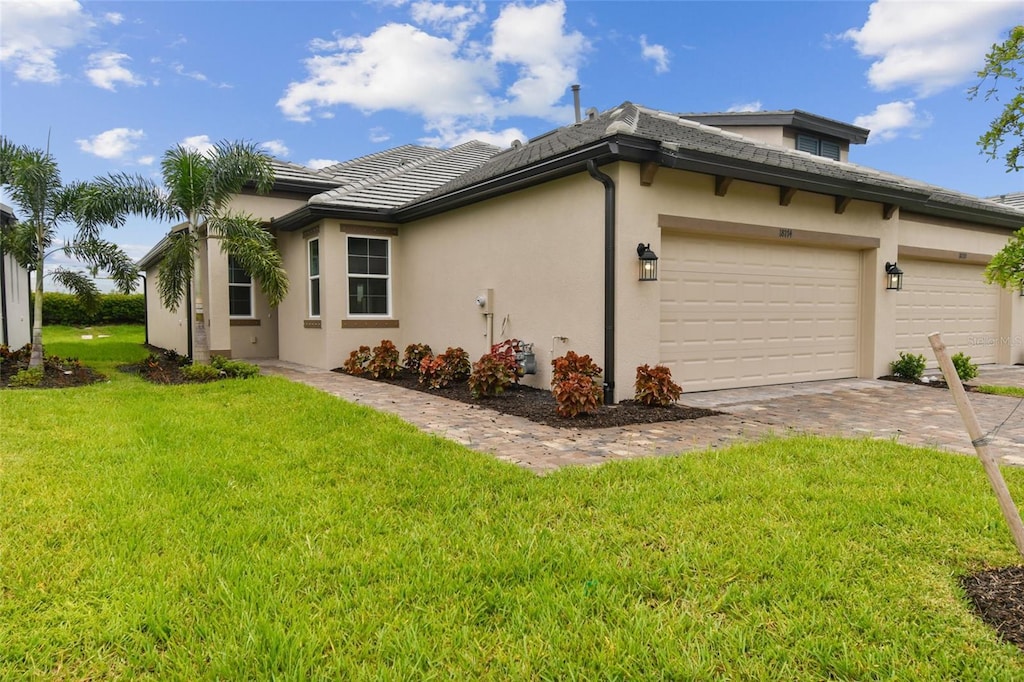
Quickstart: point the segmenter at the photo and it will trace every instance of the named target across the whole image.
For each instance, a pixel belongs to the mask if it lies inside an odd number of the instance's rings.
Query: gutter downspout
[[[192,298],[192,292],[191,281],[189,281],[186,286],[186,297],[188,313],[187,317],[188,321],[187,338],[187,355],[191,360],[193,357],[193,321]]]
[[[604,404],[609,405],[614,404],[615,349],[614,345],[615,337],[615,240],[616,226],[615,217],[616,197],[614,180],[609,176],[599,171],[595,160],[587,160],[587,170],[591,177],[603,184],[605,189],[605,223],[604,227],[605,257],[604,265],[605,273],[604,300]]]
[[[144,310],[144,326],[145,338],[144,342],[148,347],[149,343],[148,311],[148,281],[146,276],[143,272],[138,274],[143,280]]]
[[[6,272],[5,267],[7,256],[0,250],[0,344],[9,345],[8,319],[7,300]]]

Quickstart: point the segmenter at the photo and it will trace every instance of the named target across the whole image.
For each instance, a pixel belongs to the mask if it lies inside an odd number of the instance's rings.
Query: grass
[[[969,458],[882,441],[810,438],[774,439],[715,452],[564,470],[542,478],[418,431],[397,419],[273,377],[182,386],[153,386],[127,375],[108,383],[64,391],[0,391],[0,497],[0,679],[823,679],[1023,679],[1024,653],[1000,641],[969,612],[956,577],[980,568],[1020,562],[978,464]],[[1005,474],[1017,501],[1024,499],[1024,472],[1009,469]],[[98,343],[70,354],[110,357]]]
[[[977,391],[983,393],[996,395],[1000,395],[1024,398],[1024,388],[1012,386],[981,385],[977,387]]]

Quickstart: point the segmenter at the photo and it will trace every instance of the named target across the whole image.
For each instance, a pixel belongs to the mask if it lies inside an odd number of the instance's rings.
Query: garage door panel
[[[687,391],[856,376],[860,259],[859,252],[670,235],[663,239],[661,356]]]
[[[986,341],[998,339],[999,288],[985,283],[983,278],[984,266],[951,262],[926,261],[907,259],[899,263],[905,273],[903,290],[896,293],[896,337],[897,351],[907,351],[924,355],[930,367],[938,366],[926,336],[935,331],[941,332],[945,344],[953,353],[961,351],[971,356],[975,362],[986,363],[996,362],[997,345]]]

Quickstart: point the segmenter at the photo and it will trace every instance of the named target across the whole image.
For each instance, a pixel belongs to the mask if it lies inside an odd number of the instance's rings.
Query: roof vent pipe
[[[573,84],[571,87],[573,93],[574,103],[575,123],[579,124],[581,121],[580,88],[580,84]]]

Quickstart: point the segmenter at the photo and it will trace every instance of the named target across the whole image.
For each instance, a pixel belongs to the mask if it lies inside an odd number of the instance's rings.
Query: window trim
[[[241,320],[248,319],[256,319],[256,311],[254,291],[254,283],[251,274],[246,272],[249,278],[249,283],[235,283],[231,281],[232,265],[233,257],[229,255],[227,263],[228,269],[227,277],[228,281],[229,296],[228,300],[229,314],[229,319]],[[239,315],[230,313],[231,305],[231,289],[234,287],[247,287],[249,291],[249,303],[250,313],[247,315]],[[245,270],[239,264],[235,269]]]
[[[348,233],[345,240],[346,290],[346,311],[348,319],[393,319],[393,312],[392,279],[393,275],[392,260],[392,238],[388,236],[365,234]],[[353,238],[360,239],[381,240],[387,244],[387,275],[376,275],[360,273],[350,273],[349,268],[349,240]],[[351,308],[351,277],[357,277],[377,279],[384,279],[386,283],[387,311],[383,313],[352,313]]]
[[[322,296],[323,291],[322,286],[322,253],[319,236],[314,236],[306,240],[307,288],[306,286],[307,300],[307,307],[306,312],[309,319],[320,319],[322,315],[322,309],[323,305]],[[312,275],[311,248],[315,241],[317,245],[317,275]],[[317,280],[317,295],[316,299],[318,311],[315,315],[313,312],[313,281]]]

